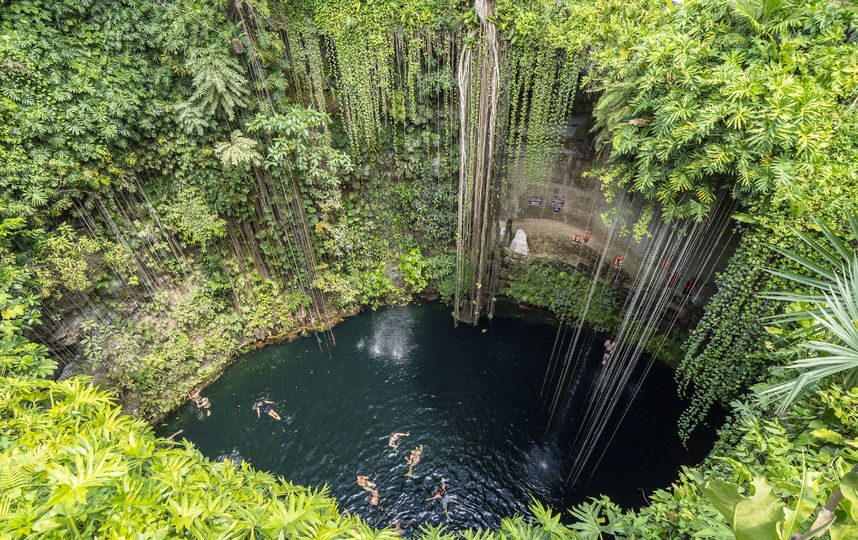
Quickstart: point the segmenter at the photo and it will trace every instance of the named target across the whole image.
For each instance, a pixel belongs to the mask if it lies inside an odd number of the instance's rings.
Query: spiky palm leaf
[[[780,351],[799,351],[799,358],[786,365],[787,370],[798,372],[797,378],[764,389],[760,393],[763,398],[781,398],[780,411],[785,410],[801,393],[825,379],[836,375],[845,376],[848,384],[858,384],[858,295],[858,253],[829,226],[813,220],[826,239],[824,243],[801,231],[794,231],[797,236],[817,254],[822,264],[787,250],[777,249],[780,253],[806,270],[805,274],[781,270],[768,270],[773,274],[784,278],[802,287],[803,292],[785,291],[768,294],[764,297],[792,304],[805,304],[809,307],[772,317],[765,321],[789,330],[779,345]],[[858,222],[851,213],[847,217],[852,239],[858,239]]]

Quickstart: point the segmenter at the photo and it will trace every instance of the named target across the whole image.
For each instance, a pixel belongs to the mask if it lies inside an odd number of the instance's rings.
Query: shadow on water
[[[555,334],[555,327],[499,317],[486,332],[464,325],[453,328],[448,308],[437,304],[414,304],[358,315],[336,326],[337,347],[321,352],[314,337],[270,346],[246,356],[203,392],[212,401],[211,414],[205,417],[189,402],[157,429],[162,436],[180,429],[206,455],[214,459],[248,463],[306,486],[328,486],[344,512],[357,513],[372,525],[384,528],[400,519],[406,531],[414,531],[423,523],[447,523],[451,529],[497,527],[503,517],[525,513],[533,496],[559,510],[605,492],[624,507],[645,505],[642,494],[670,484],[680,464],[698,463],[712,445],[714,433],[698,434],[688,450],[683,449],[676,434],[676,421],[682,409],[669,370],[654,367],[601,464],[589,480],[572,490],[563,487],[564,464],[574,426],[566,424],[550,438],[544,437],[545,423],[539,393]],[[593,347],[567,405],[573,412],[599,366],[600,349]],[[449,523],[438,501],[426,502],[444,477],[449,491],[462,504],[449,506]],[[257,417],[251,407],[258,396],[270,398],[283,421]],[[354,483],[357,474],[366,475],[379,486],[380,505],[371,507],[368,494]],[[425,450],[412,478],[405,477],[409,449],[422,444]],[[387,445],[391,432],[409,432],[394,450]]]

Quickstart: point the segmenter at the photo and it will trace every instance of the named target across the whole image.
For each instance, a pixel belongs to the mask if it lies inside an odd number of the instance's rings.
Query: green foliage
[[[417,98],[414,87],[421,74],[421,62],[434,50],[435,54],[447,56],[439,33],[452,25],[466,4],[462,1],[446,2],[437,0],[366,2],[355,2],[348,0],[322,0],[317,2],[297,3],[286,14],[298,19],[312,16],[319,31],[330,38],[334,80],[339,97],[344,107],[345,124],[353,155],[358,156],[363,152],[374,153],[380,149],[380,136],[389,117],[409,110],[414,117]],[[397,36],[405,36],[398,43]],[[397,73],[404,73],[406,77],[399,77]]]
[[[447,252],[440,255],[426,259],[426,268],[424,274],[432,287],[438,292],[441,299],[444,303],[449,303],[453,297],[455,290],[455,253],[451,252]]]
[[[48,355],[48,349],[43,345],[32,342],[24,337],[24,333],[31,331],[40,323],[41,316],[40,311],[41,306],[38,291],[39,285],[31,270],[8,262],[13,258],[9,250],[8,242],[18,234],[12,230],[0,226],[0,231],[5,233],[0,239],[0,377],[18,377],[27,376],[46,377],[53,373],[57,365]]]
[[[79,378],[60,382],[2,378],[0,431],[16,435],[0,437],[0,531],[18,538],[94,538],[108,531],[111,538],[133,537],[143,530],[151,537],[189,537],[210,538],[228,535],[263,537],[318,537],[359,538],[364,525],[355,518],[340,517],[334,502],[322,491],[307,490],[239,464],[210,462],[189,444],[166,443],[155,438],[143,423],[122,415],[112,406],[109,395],[95,389]],[[394,538],[388,531],[375,538]]]
[[[593,285],[592,280],[584,274],[565,265],[548,263],[530,257],[521,262],[511,261],[512,271],[505,286],[499,292],[519,302],[545,308],[549,310],[563,321],[576,321],[586,314],[586,322],[600,331],[610,331],[616,329],[621,321],[619,305],[614,296],[614,292],[602,284]],[[590,304],[599,308],[586,310],[592,286],[593,294]]]
[[[299,107],[289,107],[281,114],[265,116],[258,115],[248,127],[249,131],[266,135],[270,138],[266,155],[266,167],[275,171],[282,168],[291,180],[297,182],[299,191],[304,198],[303,205],[308,208],[313,204],[325,213],[341,210],[340,175],[348,174],[353,166],[347,155],[331,147],[323,133],[329,121],[325,115],[316,111]],[[309,216],[310,222],[314,226],[317,218]]]
[[[86,237],[76,234],[66,222],[57,227],[53,233],[40,240],[35,247],[35,255],[41,266],[37,271],[42,285],[42,296],[50,296],[61,285],[71,291],[84,291],[93,286],[94,271],[90,266],[89,262],[99,250],[98,243]]]
[[[427,288],[428,282],[423,274],[427,264],[425,260],[418,249],[412,249],[411,251],[402,254],[397,268],[403,273],[403,279],[408,286],[412,291],[419,292]]]
[[[769,298],[801,307],[775,317],[768,321],[779,325],[778,347],[774,355],[778,357],[799,356],[785,367],[798,375],[762,391],[765,396],[783,396],[781,411],[801,393],[830,377],[838,376],[845,377],[849,388],[856,384],[858,357],[858,255],[853,245],[858,236],[858,223],[849,213],[852,243],[840,239],[831,227],[817,220],[813,221],[823,234],[824,241],[817,240],[810,234],[795,231],[796,235],[811,249],[816,258],[808,258],[791,251],[782,250],[783,255],[799,264],[804,274],[772,269],[772,273],[788,280],[793,287],[800,287],[799,291],[787,291],[771,294]]]
[[[258,144],[255,140],[244,136],[241,130],[234,130],[231,135],[231,141],[219,143],[215,146],[215,152],[225,166],[231,166],[235,167],[247,164],[258,166],[262,164],[262,157],[257,150]]]
[[[844,97],[854,93],[858,77],[853,69],[858,55],[856,43],[844,43],[848,28],[856,23],[854,10],[834,5],[826,0],[740,3],[729,0],[711,0],[687,3],[672,12],[666,25],[642,37],[628,55],[609,67],[602,85],[604,90],[595,111],[606,142],[611,143],[612,187],[628,187],[664,205],[667,220],[685,217],[702,218],[714,204],[720,188],[727,187],[748,202],[759,196],[791,191],[795,177],[812,177],[822,172],[824,150],[833,143],[834,121],[845,112]]]
[[[769,261],[770,253],[763,231],[749,231],[744,234],[725,271],[716,276],[717,291],[705,306],[703,316],[683,346],[684,354],[676,372],[676,378],[681,396],[690,397],[690,404],[679,420],[679,434],[684,440],[706,416],[711,407],[718,403],[725,404],[736,398],[749,386],[759,381],[764,373],[766,364],[764,356],[766,334],[759,322],[760,317],[773,314],[776,308],[775,303],[760,297],[757,292],[771,288],[772,278],[761,267]]]
[[[704,492],[711,502],[731,525],[737,540],[752,540],[758,538],[777,538],[788,540],[795,534],[801,532],[801,527],[818,505],[818,473],[810,474],[803,470],[794,508],[785,507],[782,501],[773,493],[772,488],[763,477],[755,478],[751,483],[754,489],[754,494],[746,496],[741,494],[742,488],[737,484],[719,479],[710,480],[704,487]]]
[[[455,215],[455,203],[456,191],[452,184],[441,181],[430,172],[417,170],[413,181],[397,183],[392,189],[391,213],[400,221],[397,225],[424,244],[436,248],[443,248],[449,245],[455,233],[456,224]],[[423,163],[426,168],[431,165]]]
[[[167,223],[179,233],[186,242],[206,247],[211,245],[219,238],[223,237],[226,233],[224,220],[220,218],[207,207],[205,200],[198,195],[195,190],[188,189],[182,191],[178,199],[166,209],[165,218]]]
[[[218,47],[192,51],[186,58],[185,65],[188,72],[192,74],[194,91],[187,101],[176,106],[180,113],[195,107],[207,115],[214,116],[222,110],[230,121],[236,117],[236,108],[247,106],[246,96],[251,92],[247,87],[248,83],[244,75],[244,69],[234,57],[228,55],[226,45]],[[186,131],[192,124],[184,123]]]

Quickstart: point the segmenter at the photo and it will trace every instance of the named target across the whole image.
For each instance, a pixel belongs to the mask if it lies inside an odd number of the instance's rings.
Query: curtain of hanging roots
[[[491,248],[490,241],[494,231],[490,227],[493,211],[491,188],[494,160],[495,135],[500,81],[497,32],[495,24],[490,21],[495,9],[494,0],[475,0],[475,8],[481,22],[479,29],[471,32],[471,44],[465,45],[460,56],[458,70],[458,82],[460,101],[460,142],[461,146],[456,263],[456,285],[454,303],[454,320],[476,324],[490,299]]]

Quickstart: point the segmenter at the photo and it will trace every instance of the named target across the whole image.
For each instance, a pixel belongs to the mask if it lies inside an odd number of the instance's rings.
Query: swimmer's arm
[[[257,415],[258,416],[256,417],[261,418],[260,411],[260,409],[258,408],[256,409]]]

